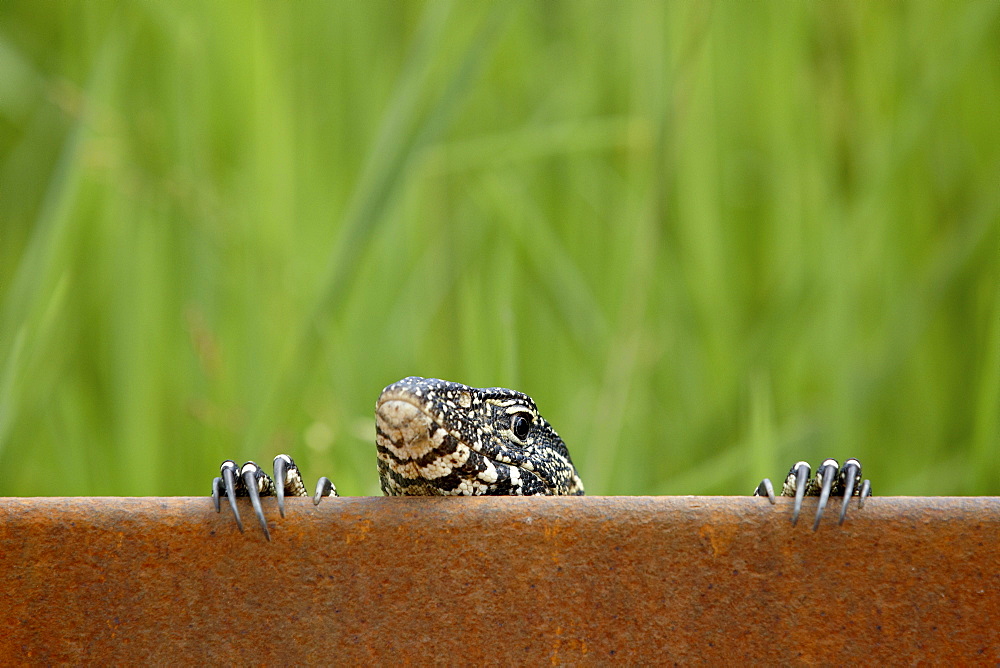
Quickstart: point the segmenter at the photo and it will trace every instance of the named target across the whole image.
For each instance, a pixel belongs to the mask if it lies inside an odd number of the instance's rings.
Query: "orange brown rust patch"
[[[791,500],[731,497],[332,498],[315,508],[307,498],[288,498],[287,518],[279,519],[274,499],[264,499],[272,542],[253,524],[241,535],[227,509],[217,515],[207,498],[0,498],[0,657],[31,663],[246,663],[250,664],[435,662],[480,664],[747,663],[901,664],[944,657],[956,664],[1000,662],[1000,501],[995,498],[873,498],[862,511],[853,506],[843,527],[830,515],[816,531],[790,524]]]

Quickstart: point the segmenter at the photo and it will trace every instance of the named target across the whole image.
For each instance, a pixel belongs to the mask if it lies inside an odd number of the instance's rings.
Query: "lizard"
[[[376,451],[381,490],[385,495],[458,496],[499,495],[521,496],[550,495],[584,495],[584,486],[563,440],[539,412],[535,403],[527,394],[506,388],[477,388],[444,380],[411,376],[385,387],[376,403]],[[245,529],[235,499],[248,496],[267,540],[271,538],[259,497],[276,495],[280,514],[285,517],[285,496],[309,496],[301,472],[290,456],[280,453],[273,461],[273,478],[252,460],[239,467],[234,460],[225,460],[213,482],[212,497],[216,511],[221,512],[221,497],[227,497],[241,532]],[[843,523],[851,497],[859,497],[859,507],[872,492],[869,480],[861,481],[861,463],[852,457],[841,468],[833,458],[824,461],[813,477],[808,462],[796,462],[787,475],[779,495],[795,497],[792,523],[797,522],[804,496],[820,496],[814,527],[815,531],[830,496],[843,496],[839,522]],[[335,485],[326,477],[319,478],[313,500],[317,506],[324,496],[338,496]],[[753,496],[767,496],[773,505],[776,496],[770,479],[763,479]]]

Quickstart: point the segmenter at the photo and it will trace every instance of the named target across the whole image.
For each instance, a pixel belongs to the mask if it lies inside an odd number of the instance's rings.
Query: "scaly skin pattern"
[[[444,380],[407,377],[385,388],[376,404],[376,438],[378,465],[382,491],[387,495],[584,495],[584,488],[562,439],[539,413],[533,400],[525,394],[505,388],[476,388]]]

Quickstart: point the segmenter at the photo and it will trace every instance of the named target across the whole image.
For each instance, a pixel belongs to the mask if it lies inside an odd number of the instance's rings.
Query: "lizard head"
[[[583,486],[563,441],[539,413],[532,399],[523,393],[504,388],[476,388],[443,380],[409,377],[385,387],[376,404],[376,436],[379,472],[383,492],[389,495],[528,495],[583,494]]]

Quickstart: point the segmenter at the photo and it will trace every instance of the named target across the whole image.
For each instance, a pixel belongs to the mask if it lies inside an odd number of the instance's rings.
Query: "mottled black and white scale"
[[[564,443],[552,427],[539,413],[532,399],[525,394],[505,388],[480,389],[442,380],[408,377],[385,388],[376,404],[376,442],[381,489],[387,495],[583,495],[584,487]]]
[[[566,446],[554,429],[539,413],[534,401],[527,394],[504,388],[477,388],[438,379],[409,377],[385,387],[376,403],[376,450],[381,489],[385,495],[452,496],[507,495],[584,495],[584,487]],[[213,483],[213,498],[217,512],[221,509],[221,497],[227,496],[241,532],[243,528],[235,497],[249,496],[267,538],[269,533],[259,496],[277,495],[280,514],[284,516],[284,496],[306,496],[305,486],[298,468],[287,454],[275,457],[273,481],[254,461],[238,467],[234,461],[226,459]],[[829,495],[859,496],[862,502],[871,489],[866,480],[863,488],[856,488],[855,480],[860,480],[860,464],[852,458],[837,475],[835,461],[827,460],[817,473],[817,482],[795,488],[791,483],[809,477],[808,465],[800,461],[789,475],[782,494],[796,496],[794,522],[804,494],[821,496],[816,525]],[[314,501],[317,505],[323,496],[338,494],[332,483],[325,476],[318,481]],[[767,494],[774,503],[774,493],[769,480],[763,481],[756,494]],[[846,509],[846,498],[840,520]]]

